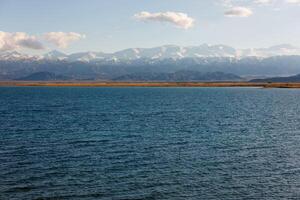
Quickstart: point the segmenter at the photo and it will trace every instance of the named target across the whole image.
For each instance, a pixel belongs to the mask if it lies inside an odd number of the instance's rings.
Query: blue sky
[[[98,51],[111,52],[132,47],[151,47],[170,44],[187,46],[192,45],[199,45],[203,43],[216,44],[226,44],[238,48],[266,47],[283,43],[289,43],[300,47],[300,0],[168,0],[90,0],[86,1],[66,0],[53,0],[49,1],[33,0],[0,0],[0,31],[4,32],[1,43],[7,43],[5,50],[24,50],[30,52],[43,52],[56,49],[69,53],[83,51]],[[22,36],[22,44],[12,44],[10,40],[14,40],[16,31],[26,34]],[[183,13],[186,17],[181,21],[184,25],[177,23],[178,13]],[[35,43],[34,50],[28,47],[36,40],[41,43],[42,47]],[[71,32],[79,35],[67,35]],[[141,15],[142,10],[148,15]],[[53,34],[46,37],[47,32]],[[193,24],[186,25],[186,21]]]

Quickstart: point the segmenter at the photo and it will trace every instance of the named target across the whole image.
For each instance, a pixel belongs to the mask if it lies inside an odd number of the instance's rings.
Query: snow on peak
[[[172,45],[167,45],[151,48],[131,48],[115,52],[116,53],[89,52],[85,52],[75,53],[68,55],[63,53],[56,50],[49,52],[42,56],[32,56],[20,53],[15,51],[5,52],[0,52],[0,60],[11,60],[34,59],[41,59],[56,60],[79,61],[84,62],[99,61],[103,60],[116,62],[123,61],[130,61],[140,59],[154,59],[152,60],[161,59],[170,59],[195,58],[225,57],[228,58],[236,58],[238,59],[246,57],[268,57],[284,55],[300,55],[300,48],[287,44],[283,44],[265,48],[236,49],[232,47],[224,45],[215,45],[203,44],[196,46],[187,46],[187,47]]]

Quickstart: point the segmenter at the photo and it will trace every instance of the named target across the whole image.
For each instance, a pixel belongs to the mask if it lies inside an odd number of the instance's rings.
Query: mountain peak
[[[46,59],[57,60],[62,60],[67,58],[67,55],[57,50],[53,50],[49,52],[44,55],[45,60]]]
[[[53,50],[51,51],[45,54],[48,55],[66,55],[66,54],[57,50]]]
[[[0,60],[22,60],[31,58],[34,56],[30,56],[26,54],[23,54],[17,51],[3,51],[5,52],[1,52],[0,55]]]

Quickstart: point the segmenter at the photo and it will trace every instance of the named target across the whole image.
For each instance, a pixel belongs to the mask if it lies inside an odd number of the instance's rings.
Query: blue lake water
[[[236,88],[98,88],[0,87],[0,199],[167,199],[172,200],[213,199],[300,199],[300,90],[286,89]]]

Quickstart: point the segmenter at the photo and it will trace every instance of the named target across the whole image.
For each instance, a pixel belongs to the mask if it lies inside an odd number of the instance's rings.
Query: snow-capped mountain
[[[157,79],[157,77],[168,77],[179,71],[199,72],[203,73],[214,72],[222,72],[228,74],[234,74],[240,76],[262,77],[279,76],[287,76],[300,74],[300,55],[292,56],[274,56],[265,58],[263,57],[214,57],[201,56],[195,57],[170,57],[162,57],[162,56],[147,58],[140,56],[144,54],[140,50],[139,57],[128,59],[129,52],[128,50],[125,57],[124,54],[115,55],[106,54],[104,59],[99,57],[101,56],[91,53],[76,54],[73,58],[76,62],[66,60],[70,59],[70,55],[63,57],[59,53],[57,57],[52,56],[42,59],[38,57],[28,57],[15,52],[10,54],[1,53],[0,68],[0,80],[16,80],[40,72],[45,72],[63,76],[78,80],[117,80],[118,77],[127,77],[131,74],[135,74],[135,77],[129,76],[134,80],[136,76],[139,79],[144,77],[144,80]],[[172,55],[177,52],[174,47],[173,51],[166,49]],[[282,48],[271,48],[276,52]],[[132,56],[136,55],[131,50]],[[177,48],[182,51],[183,48]],[[262,52],[267,50],[260,50]]]
[[[43,55],[44,59],[51,60],[63,60],[68,59],[68,55],[63,53],[56,50],[54,50],[52,51],[45,54],[44,53],[44,57]]]
[[[285,44],[281,45],[274,46],[267,48],[245,49],[236,49],[232,47],[224,45],[213,45],[203,44],[198,46],[190,46],[184,47],[173,45],[167,45],[158,47],[150,48],[132,48],[119,51],[112,53],[92,52],[88,52],[78,53],[72,54],[66,57],[67,60],[72,61],[83,61],[88,62],[92,61],[107,60],[118,61],[135,60],[143,58],[150,59],[169,59],[196,58],[219,57],[237,58],[252,57],[260,57],[264,58],[268,57],[286,55],[300,55],[300,48]]]
[[[7,51],[3,52],[0,52],[0,60],[5,61],[11,61],[28,60],[38,60],[43,58],[43,56],[34,56],[20,53],[16,51]]]
[[[82,53],[78,53],[70,54],[67,59],[70,61],[81,61],[85,62],[101,60],[108,58],[108,54],[107,54],[100,52],[80,52]]]
[[[138,48],[128,49],[114,53],[113,56],[118,59],[127,59],[132,60],[141,58],[160,59],[164,59],[168,58],[179,59],[189,57],[236,57],[236,50],[231,47],[223,45],[210,45],[204,44],[199,46],[194,46],[184,47],[172,45],[168,45],[152,48]]]
[[[284,44],[265,48],[243,49],[236,49],[232,47],[224,45],[213,45],[204,44],[197,46],[189,46],[185,47],[173,45],[168,45],[151,48],[132,48],[119,51],[113,53],[93,52],[81,52],[68,55],[59,51],[55,50],[47,53],[42,56],[32,56],[19,53],[15,51],[11,52],[4,52],[0,53],[0,60],[11,60],[34,59],[59,60],[89,62],[103,61],[118,62],[135,61],[133,60],[144,59],[155,60],[172,59],[176,60],[186,58],[234,58],[239,59],[247,57],[255,57],[264,58],[276,56],[300,55],[300,48],[288,44]]]
[[[296,55],[300,55],[300,48],[287,44],[281,44],[283,45],[278,45],[267,48],[248,49],[237,50],[237,56],[242,57],[266,57],[279,56]]]

